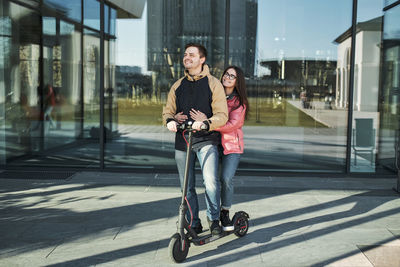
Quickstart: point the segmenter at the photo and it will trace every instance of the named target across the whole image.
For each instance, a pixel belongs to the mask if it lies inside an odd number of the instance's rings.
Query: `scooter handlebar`
[[[193,122],[192,121],[188,121],[190,122],[179,124],[177,125],[177,129],[184,130],[193,131],[197,131],[197,130],[192,128],[192,127]],[[204,124],[204,122],[201,126],[201,130],[204,131],[208,130],[207,129],[207,125]]]

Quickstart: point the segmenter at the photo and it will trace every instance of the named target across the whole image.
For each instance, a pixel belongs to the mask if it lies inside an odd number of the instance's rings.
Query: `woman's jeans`
[[[187,198],[193,215],[192,227],[196,227],[200,224],[199,213],[199,208],[197,196],[195,188],[195,166],[196,158],[198,159],[202,170],[203,178],[203,182],[205,186],[205,196],[207,208],[207,217],[211,220],[219,220],[220,212],[220,183],[218,179],[218,166],[219,160],[218,147],[214,145],[207,145],[196,151],[192,151],[191,159],[189,165]],[[175,150],[175,156],[181,184],[181,189],[183,186],[183,182],[185,170],[186,151]],[[190,223],[190,213],[188,209],[187,217]]]
[[[226,155],[222,155],[221,178],[221,208],[227,210],[231,208],[233,197],[234,188],[233,183],[233,178],[237,169],[240,159],[241,154],[235,153]]]

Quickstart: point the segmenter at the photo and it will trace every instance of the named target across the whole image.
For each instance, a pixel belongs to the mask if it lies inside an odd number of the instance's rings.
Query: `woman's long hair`
[[[224,71],[221,78],[221,83],[223,83],[223,78],[228,69],[234,69],[236,72],[236,79],[234,91],[235,89],[238,95],[239,104],[233,109],[236,109],[241,106],[245,107],[246,108],[245,113],[245,119],[247,119],[249,111],[249,105],[247,97],[246,85],[245,82],[244,73],[241,68],[240,68],[236,66],[228,66]]]

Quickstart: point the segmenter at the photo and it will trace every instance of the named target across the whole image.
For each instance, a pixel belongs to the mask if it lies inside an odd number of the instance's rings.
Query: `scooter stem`
[[[187,132],[189,132],[187,149],[186,158],[185,168],[184,179],[183,183],[182,196],[179,212],[178,231],[180,235],[181,239],[181,241],[182,251],[184,248],[184,244],[186,241],[184,229],[185,227],[185,219],[187,208],[186,198],[188,186],[188,182],[189,168],[191,156],[192,144],[192,133],[191,129]]]
[[[185,170],[184,177],[183,192],[183,196],[181,202],[181,204],[185,203],[185,198],[187,194],[188,183],[189,167],[191,157],[192,143],[192,131],[190,130],[189,132],[187,149],[186,154]]]

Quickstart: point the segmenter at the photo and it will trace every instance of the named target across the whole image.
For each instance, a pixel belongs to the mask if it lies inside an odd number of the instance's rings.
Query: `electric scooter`
[[[191,243],[197,246],[204,245],[210,242],[214,241],[231,234],[234,234],[239,237],[245,236],[249,227],[249,215],[243,211],[236,212],[232,218],[232,222],[234,226],[234,230],[230,231],[222,231],[221,235],[215,236],[211,235],[211,233],[205,234],[198,234],[191,228],[191,224],[185,217],[189,204],[186,198],[187,193],[188,181],[189,165],[192,148],[192,133],[197,130],[192,129],[192,122],[179,125],[178,128],[188,132],[187,148],[185,169],[181,201],[179,209],[179,215],[177,223],[177,231],[171,238],[169,245],[169,253],[171,260],[177,263],[181,263],[186,259],[189,249]]]

